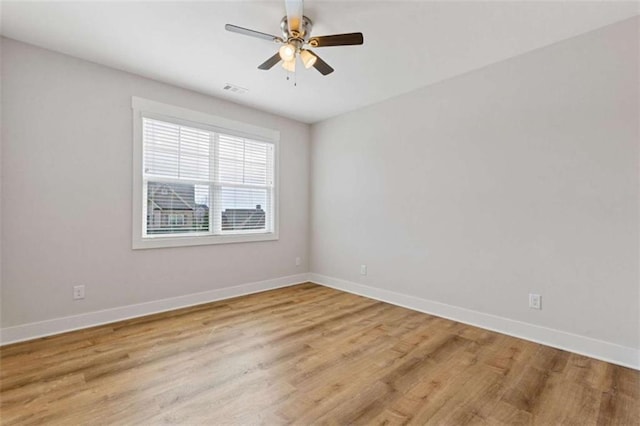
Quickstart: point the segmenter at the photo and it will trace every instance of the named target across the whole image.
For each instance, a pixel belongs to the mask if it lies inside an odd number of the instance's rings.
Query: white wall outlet
[[[296,257],[295,260],[295,266],[300,266],[301,264],[301,259],[300,257]]]
[[[541,295],[537,294],[529,294],[529,308],[534,309],[540,310],[541,308]]]
[[[76,285],[78,286],[73,286],[73,299],[76,300],[80,300],[85,298],[85,286],[83,285]]]
[[[367,266],[363,264],[360,267],[360,274],[363,275],[367,275]]]

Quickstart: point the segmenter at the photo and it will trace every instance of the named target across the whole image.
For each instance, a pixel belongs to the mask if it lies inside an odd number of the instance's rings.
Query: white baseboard
[[[310,281],[318,284],[452,320],[490,330],[635,369],[640,371],[640,350],[562,331],[437,302],[314,273],[304,273],[230,287],[121,307],[4,328],[0,328],[0,346],[66,332],[191,306],[294,285]]]
[[[309,281],[314,283],[378,300],[410,309],[430,314],[527,340],[627,367],[640,370],[640,350],[608,342],[536,325],[433,301],[395,292],[314,273],[309,273]]]
[[[240,296],[293,285],[308,282],[308,273],[299,274],[218,289],[192,294],[148,302],[53,319],[10,327],[0,328],[0,345],[4,345],[90,327],[157,313]]]

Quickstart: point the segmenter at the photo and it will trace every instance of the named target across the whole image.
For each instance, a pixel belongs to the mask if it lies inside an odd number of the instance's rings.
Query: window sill
[[[134,238],[132,245],[133,250],[141,249],[162,248],[224,244],[250,242],[271,241],[279,239],[278,233],[258,233],[227,235],[188,236],[182,237],[178,236],[164,237]]]

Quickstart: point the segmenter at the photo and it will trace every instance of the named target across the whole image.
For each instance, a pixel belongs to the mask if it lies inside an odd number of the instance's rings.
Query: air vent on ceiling
[[[223,88],[223,90],[231,92],[237,94],[243,94],[249,91],[248,90],[248,89],[227,83]]]

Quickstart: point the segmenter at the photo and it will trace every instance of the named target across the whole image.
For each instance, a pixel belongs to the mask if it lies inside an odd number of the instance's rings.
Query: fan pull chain
[[[293,76],[294,87],[297,87],[297,73],[295,72],[294,71]],[[288,81],[291,80],[290,76],[292,73],[288,71],[287,72],[286,80]]]

